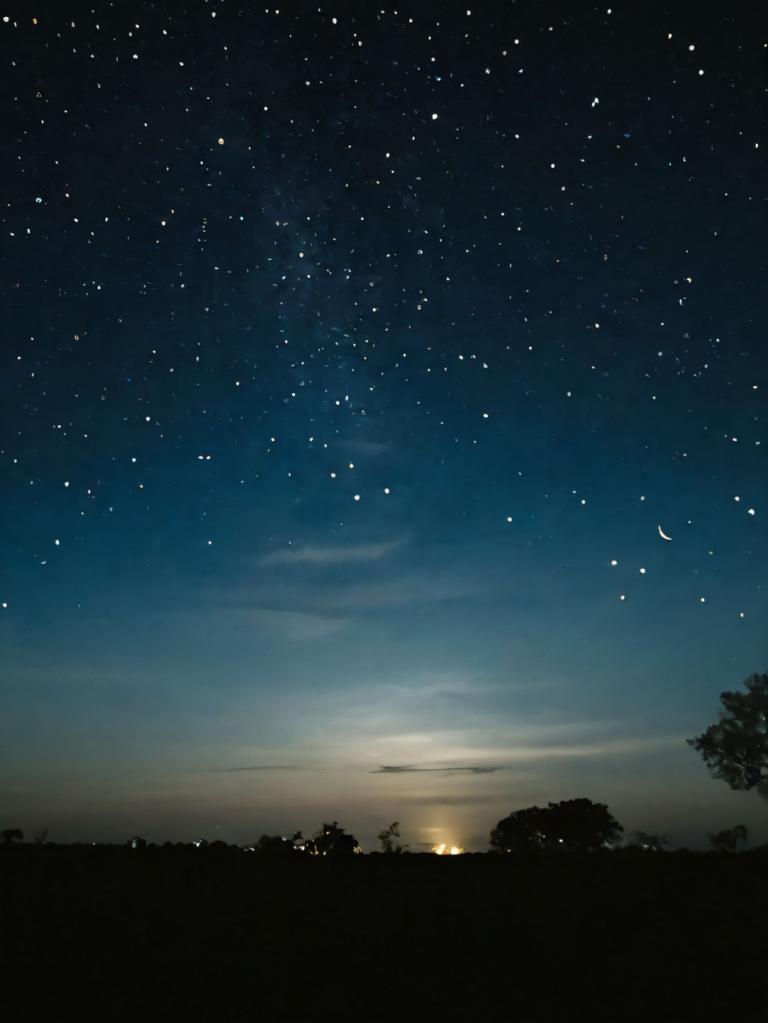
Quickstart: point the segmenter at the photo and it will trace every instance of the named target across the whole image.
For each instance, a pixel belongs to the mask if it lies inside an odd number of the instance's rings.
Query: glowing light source
[[[440,843],[432,848],[432,852],[437,855],[461,855],[464,851],[464,847],[457,846],[453,845],[449,846],[445,843]]]

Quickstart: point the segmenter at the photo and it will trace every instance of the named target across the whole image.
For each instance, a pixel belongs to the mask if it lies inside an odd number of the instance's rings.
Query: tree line
[[[745,692],[722,692],[719,719],[701,734],[687,741],[700,755],[714,777],[725,781],[734,790],[756,790],[761,797],[768,799],[768,674],[753,674],[744,681]],[[490,833],[490,848],[493,853],[508,854],[538,850],[587,851],[617,847],[621,843],[624,830],[605,805],[581,798],[520,809],[499,821]],[[267,855],[296,855],[348,856],[363,852],[358,840],[336,822],[325,823],[310,839],[298,831],[291,837],[263,835],[247,850]],[[747,826],[739,825],[709,835],[711,849],[721,852],[734,852],[745,847],[748,839]],[[400,843],[399,822],[393,822],[377,835],[383,855],[398,855],[408,851],[408,846]],[[645,850],[662,851],[668,843],[666,837],[637,832],[633,844]],[[0,832],[0,841],[7,846],[23,842],[24,835],[20,828],[8,828]],[[135,836],[127,842],[134,850],[148,845],[142,837]],[[48,832],[45,828],[34,840],[40,844],[46,841]],[[201,840],[194,845],[208,847],[208,843]],[[217,841],[212,847],[227,845]]]

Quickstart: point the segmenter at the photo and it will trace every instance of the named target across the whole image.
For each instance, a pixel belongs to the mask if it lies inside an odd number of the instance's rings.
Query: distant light
[[[445,843],[441,843],[432,848],[432,852],[437,855],[459,855],[464,853],[464,847],[453,845],[449,846]]]

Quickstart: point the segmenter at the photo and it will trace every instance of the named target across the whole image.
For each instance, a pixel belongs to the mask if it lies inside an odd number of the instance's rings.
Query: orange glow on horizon
[[[437,855],[461,855],[464,851],[464,847],[453,845],[449,846],[445,843],[440,843],[432,848],[432,852]]]

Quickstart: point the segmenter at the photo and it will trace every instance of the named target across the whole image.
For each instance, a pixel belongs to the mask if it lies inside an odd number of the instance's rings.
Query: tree
[[[719,722],[709,726],[702,735],[686,740],[702,757],[713,776],[725,781],[735,790],[749,790],[754,788],[764,798],[768,799],[768,674],[753,674],[744,681],[746,693],[725,691],[720,696],[722,706]]]
[[[381,845],[383,854],[401,854],[407,847],[393,841],[400,837],[399,822],[395,821],[379,833],[377,837]]]
[[[21,842],[23,841],[24,835],[22,830],[17,828],[8,828],[0,832],[0,838],[4,844],[11,844],[16,841]]]
[[[732,853],[737,852],[740,845],[742,848],[746,845],[748,838],[748,829],[745,825],[741,824],[729,829],[725,829],[709,835],[710,843],[713,851]]]
[[[271,856],[281,856],[294,853],[294,842],[280,836],[271,836],[262,834],[255,846],[255,851],[264,854]]]
[[[590,799],[581,798],[548,804],[547,808],[533,806],[516,812],[499,822],[491,834],[490,842],[492,849],[501,852],[518,852],[536,849],[591,850],[614,844],[624,830],[610,813],[606,805],[594,803]]]
[[[548,804],[548,830],[546,838],[548,844],[574,850],[591,850],[616,844],[624,829],[611,814],[606,804],[594,803],[585,797]]]
[[[347,834],[344,828],[339,826],[338,822],[324,823],[321,829],[314,838],[315,851],[321,855],[342,855],[356,853],[360,848],[358,842],[351,834]]]
[[[542,847],[547,811],[537,806],[533,806],[515,812],[498,822],[497,826],[491,831],[490,844],[492,849],[500,853],[522,852]]]
[[[638,830],[635,834],[635,840],[643,849],[651,851],[663,851],[665,847],[669,844],[669,840],[666,836],[646,833],[644,831]]]

